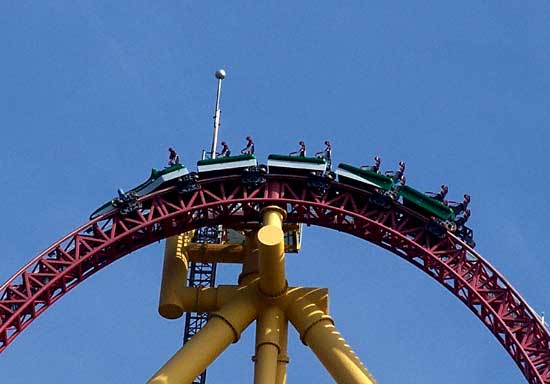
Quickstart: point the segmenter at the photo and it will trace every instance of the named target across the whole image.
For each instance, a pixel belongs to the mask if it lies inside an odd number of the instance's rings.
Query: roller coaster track
[[[455,236],[449,233],[442,238],[436,238],[424,229],[427,219],[397,203],[385,210],[369,203],[369,193],[335,182],[329,183],[325,191],[311,185],[306,177],[267,175],[266,182],[258,186],[243,185],[240,176],[229,176],[201,181],[201,189],[181,195],[174,186],[151,194],[141,198],[142,208],[124,217],[115,211],[91,221],[75,230],[48,248],[24,266],[0,288],[0,352],[4,351],[9,344],[41,314],[64,295],[93,274],[131,252],[161,239],[196,228],[221,224],[225,226],[238,228],[247,223],[258,223],[262,206],[276,204],[288,211],[286,222],[322,226],[351,234],[388,250],[419,268],[445,287],[470,309],[493,334],[513,359],[529,383],[550,383],[550,335],[533,311],[512,286],[484,259]]]

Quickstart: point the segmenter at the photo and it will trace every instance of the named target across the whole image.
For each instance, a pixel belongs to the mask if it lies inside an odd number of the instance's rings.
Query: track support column
[[[287,348],[288,344],[288,321],[285,313],[283,311],[282,315],[281,328],[279,334],[279,344],[280,348],[277,360],[277,371],[276,384],[286,384],[287,372],[287,367],[289,360]]]
[[[274,306],[269,306],[262,311],[257,320],[256,329],[256,354],[253,360],[255,361],[254,380],[254,384],[276,384],[277,371],[278,365],[278,356],[280,352],[280,337],[281,329],[285,320],[283,311],[279,308]]]
[[[256,294],[253,289],[245,289],[235,299],[223,306],[218,312],[214,312],[205,327],[195,335],[149,380],[147,384],[173,384],[190,383],[232,343],[238,341],[241,333],[257,316],[259,306]]]
[[[259,287],[260,291],[267,296],[274,297],[281,295],[286,291],[288,285],[286,280],[285,273],[284,236],[282,228],[282,222],[286,215],[286,211],[279,207],[275,206],[268,206],[262,210],[263,222],[262,228],[258,231],[258,235],[260,278]]]
[[[186,285],[188,269],[188,258],[185,248],[191,241],[195,231],[192,231],[171,237],[166,239],[164,259],[158,312],[162,317],[169,319],[176,319],[182,316],[183,310],[182,296]]]
[[[290,303],[287,309],[287,316],[299,333],[303,343],[309,346],[337,383],[354,384],[374,384],[377,383],[357,356],[351,349],[337,330],[331,317],[327,315],[316,305],[308,300],[303,299]]]

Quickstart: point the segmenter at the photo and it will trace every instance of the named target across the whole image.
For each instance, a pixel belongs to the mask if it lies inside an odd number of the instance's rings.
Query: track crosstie
[[[196,228],[218,224],[238,228],[245,223],[259,223],[261,208],[267,205],[279,205],[289,213],[286,222],[321,226],[350,234],[380,246],[408,261],[432,277],[464,303],[487,327],[511,356],[529,383],[550,384],[550,336],[534,312],[511,285],[490,264],[458,238],[448,232],[443,238],[436,238],[425,230],[426,219],[398,203],[385,210],[368,202],[370,193],[334,182],[324,191],[311,187],[307,177],[266,175],[266,183],[253,187],[243,185],[240,176],[230,176],[201,181],[201,190],[181,195],[174,186],[140,198],[143,208],[124,217],[116,211],[97,218],[78,228],[48,248],[24,266],[0,288],[0,352],[4,351],[11,342],[42,313],[65,294],[91,275],[131,252],[161,239]]]

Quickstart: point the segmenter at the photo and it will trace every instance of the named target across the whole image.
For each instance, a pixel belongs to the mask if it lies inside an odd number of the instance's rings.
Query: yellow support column
[[[285,320],[283,311],[279,308],[274,306],[269,306],[262,311],[257,320],[256,329],[256,354],[254,358],[255,363],[254,380],[254,384],[276,384],[277,371],[278,365],[278,357],[280,350],[280,337],[281,329]]]
[[[303,343],[310,347],[337,383],[354,384],[372,384],[377,383],[360,360],[336,329],[333,320],[314,304],[304,299],[289,303],[286,314],[299,333]]]
[[[242,271],[238,278],[238,284],[240,285],[247,284],[258,276],[259,272],[259,259],[258,252],[257,231],[253,231],[246,233],[245,247],[244,253],[245,253],[242,267]]]
[[[241,333],[257,316],[259,305],[255,294],[251,288],[241,293],[232,301],[223,306],[219,311],[212,314],[210,319],[205,326],[195,335],[149,380],[147,384],[173,384],[190,383],[232,343],[238,341]]]
[[[275,206],[268,206],[262,210],[263,220],[263,226],[258,232],[259,257],[260,277],[259,288],[261,292],[268,296],[273,297],[283,294],[287,288],[287,282],[285,276],[284,234],[282,230],[282,222],[286,214],[282,208]]]
[[[288,321],[285,314],[283,312],[282,315],[281,328],[279,334],[279,344],[280,348],[277,360],[277,371],[276,384],[286,384],[287,372],[287,364],[289,363],[289,359],[287,350],[288,340]]]
[[[190,242],[195,231],[191,231],[183,234],[177,235],[166,239],[165,251],[158,312],[159,310],[160,315],[168,319],[175,319],[181,317],[183,313],[182,293],[186,286],[187,281],[188,264],[188,260],[185,248]]]

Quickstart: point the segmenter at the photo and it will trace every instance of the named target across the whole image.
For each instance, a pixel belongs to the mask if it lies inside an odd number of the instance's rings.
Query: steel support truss
[[[333,182],[322,195],[310,188],[305,177],[267,175],[267,182],[254,188],[242,185],[240,176],[230,176],[202,181],[200,190],[186,194],[180,194],[172,187],[141,198],[142,209],[124,217],[116,211],[97,218],[78,228],[52,245],[24,266],[0,288],[0,353],[36,318],[66,293],[91,275],[131,252],[161,239],[196,228],[219,225],[237,228],[245,223],[257,223],[260,218],[260,209],[267,205],[278,205],[287,211],[286,223],[302,223],[336,229],[366,240],[388,250],[413,264],[444,286],[471,310],[486,326],[511,356],[529,383],[550,383],[550,335],[538,317],[516,290],[487,261],[452,234],[448,233],[442,238],[436,238],[425,230],[426,219],[396,203],[387,211],[369,203],[369,193]]]
[[[216,274],[216,263],[209,263],[191,262],[189,271],[188,284],[189,287],[214,287]],[[186,343],[206,325],[209,317],[208,313],[202,312],[187,312],[185,319],[185,325],[183,342]],[[194,243],[206,243],[213,244],[221,242],[222,230],[217,226],[205,227],[200,228],[195,232]],[[206,380],[206,369],[193,381],[193,384],[205,384]]]

